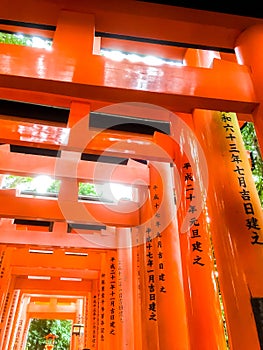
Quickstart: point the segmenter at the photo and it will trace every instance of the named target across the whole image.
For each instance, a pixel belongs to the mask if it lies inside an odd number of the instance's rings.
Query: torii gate
[[[27,0],[23,2],[3,0],[0,12],[0,30],[18,32],[52,38],[52,51],[12,45],[0,44],[0,55],[1,173],[28,176],[40,174],[54,175],[62,182],[58,198],[24,196],[13,190],[0,189],[1,241],[0,278],[0,345],[1,349],[24,349],[30,315],[29,303],[51,295],[53,300],[60,297],[84,298],[83,305],[77,317],[74,308],[71,317],[85,325],[83,344],[72,341],[71,348],[137,350],[225,349],[227,345],[222,313],[221,296],[225,315],[230,350],[261,349],[263,345],[262,314],[263,287],[262,268],[263,256],[262,211],[241,137],[239,123],[253,120],[261,148],[263,147],[262,130],[263,73],[262,68],[263,20],[152,4],[132,0],[121,2]],[[133,185],[133,201],[105,202],[79,201],[77,195],[78,182],[103,182],[107,181]],[[183,62],[181,66],[151,66],[126,61],[115,62],[100,55],[101,48],[148,54]],[[63,317],[55,306],[53,316]],[[126,126],[135,125],[135,131]]]

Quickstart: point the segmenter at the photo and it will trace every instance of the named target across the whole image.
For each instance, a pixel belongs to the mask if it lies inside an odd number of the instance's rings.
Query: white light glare
[[[32,40],[32,47],[39,48],[43,48],[49,50],[51,50],[51,46],[48,41],[38,37],[33,37]]]
[[[28,279],[41,280],[49,280],[52,278],[49,276],[36,276],[30,275],[29,274]]]
[[[164,64],[165,62],[165,61],[157,57],[153,56],[146,56],[143,58],[143,62],[148,65],[153,66],[159,66]]]
[[[24,37],[24,35],[20,34],[16,34],[15,36],[19,39],[23,39]]]
[[[111,183],[110,186],[111,191],[113,196],[116,200],[122,200],[120,199],[128,200],[132,200],[132,195],[133,193],[132,188],[133,187],[120,184]]]
[[[88,256],[88,253],[78,252],[74,252],[66,251],[65,254],[66,255],[81,256]]]
[[[53,254],[53,251],[51,250],[47,250],[33,249],[29,249],[29,253],[33,253],[44,254]]]
[[[32,180],[31,187],[34,191],[35,189],[37,193],[46,193],[48,188],[49,188],[53,181],[54,180],[50,177],[46,175],[39,175]]]
[[[104,56],[118,62],[122,61],[125,58],[125,54],[119,51],[103,51]]]
[[[147,65],[152,66],[160,66],[165,64],[173,66],[182,66],[183,64],[182,62],[178,61],[163,59],[162,58],[150,55],[144,56],[145,55],[140,55],[133,53],[125,53],[120,51],[112,50],[105,50],[101,50],[102,55],[108,58],[119,62],[125,59],[126,59],[132,63],[137,63],[141,62]]]
[[[142,61],[142,57],[138,55],[134,54],[127,54],[127,57],[126,57],[129,61],[133,63],[137,63]]]
[[[171,61],[173,60],[165,62],[169,65],[174,66],[183,66],[183,63],[180,61]]]
[[[22,34],[18,33],[14,35],[19,39],[21,39],[28,38],[27,43],[27,45],[36,48],[42,48],[50,51],[52,48],[50,40],[46,40],[36,36],[32,37],[25,36]]]
[[[61,277],[60,280],[63,281],[77,281],[75,282],[79,281],[83,281],[82,280],[81,278],[77,278],[65,277]]]

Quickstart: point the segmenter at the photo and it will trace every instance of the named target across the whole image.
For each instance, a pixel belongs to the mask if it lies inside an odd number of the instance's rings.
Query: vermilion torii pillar
[[[242,139],[239,124],[235,113],[230,113],[211,111],[195,110],[193,115],[196,134],[205,152],[209,173],[208,212],[211,222],[212,240],[214,247],[218,271],[218,277],[224,304],[230,347],[237,349],[246,350],[247,348],[260,349],[259,338],[252,306],[255,298],[262,298],[263,293],[262,274],[263,250],[263,237],[262,233],[263,221],[262,211],[249,163]]]

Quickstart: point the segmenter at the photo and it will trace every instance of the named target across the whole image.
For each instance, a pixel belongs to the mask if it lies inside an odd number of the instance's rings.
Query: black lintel
[[[39,120],[45,121],[56,122],[66,124],[68,120],[69,114],[69,109],[45,105],[36,104],[17,101],[11,100],[0,99],[0,114],[3,115],[23,118]]]
[[[37,155],[53,157],[60,157],[61,152],[62,151],[43,148],[32,147],[15,145],[10,144],[10,150],[11,152],[20,153],[30,154]]]
[[[68,223],[68,232],[69,234],[72,230],[73,229],[91,230],[95,231],[99,231],[103,229],[106,229],[106,226],[102,225],[85,224],[77,223]]]
[[[126,158],[116,157],[112,156],[98,155],[94,154],[82,153],[81,158],[81,160],[97,162],[108,163],[118,164],[127,165],[128,159]]]
[[[89,126],[91,127],[109,130],[114,130],[123,131],[140,134],[153,135],[157,131],[166,134],[170,135],[170,123],[160,120],[155,120],[151,119],[141,118],[102,113],[94,112],[90,112],[90,121]]]
[[[45,227],[49,227],[49,231],[52,231],[53,225],[54,223],[52,221],[38,220],[23,219],[19,219],[15,218],[14,220],[14,224],[29,226]]]

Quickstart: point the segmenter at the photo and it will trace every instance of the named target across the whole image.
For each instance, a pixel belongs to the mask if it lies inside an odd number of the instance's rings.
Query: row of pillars
[[[141,209],[141,226],[131,229],[119,228],[117,233],[120,241],[119,248],[106,252],[102,264],[99,291],[93,294],[94,310],[93,329],[91,349],[152,349],[156,350],[179,349],[262,349],[262,331],[253,307],[255,301],[263,297],[262,269],[263,223],[262,209],[253,179],[247,154],[243,144],[237,116],[233,113],[212,112],[196,110],[193,115],[191,126],[195,132],[196,139],[191,140],[191,152],[198,157],[197,145],[202,146],[207,161],[209,184],[206,188],[199,161],[190,162],[184,151],[174,155],[175,163],[173,167],[167,163],[150,162],[150,185],[148,202]],[[175,181],[179,172],[184,194],[180,203],[174,204],[180,194]],[[188,227],[182,231],[186,217],[189,222]],[[205,193],[204,203],[197,198]]]
[[[8,270],[10,265],[10,260],[16,251],[16,247],[1,246],[0,255],[1,253],[1,300],[0,343],[1,349],[6,350],[12,349],[17,350],[27,349],[26,346],[29,332],[30,324],[32,318],[43,318],[40,311],[35,313],[30,312],[31,295],[22,290],[16,288],[15,282],[16,276],[12,276]],[[90,293],[86,293],[86,296],[82,298],[77,298],[75,302],[75,315],[72,319],[72,309],[69,315],[69,319],[71,319],[73,325],[83,323],[85,308],[85,303],[90,302]],[[83,349],[83,337],[74,335],[73,327],[70,344],[70,350]],[[56,300],[55,296],[50,302],[51,303],[49,313],[51,319],[57,319],[56,310]],[[39,339],[40,344],[44,342],[44,339]]]
[[[226,113],[196,110],[188,124],[194,132],[194,139],[188,139],[175,151],[176,147],[169,149],[175,164],[149,162],[150,184],[148,199],[140,209],[141,225],[133,228],[116,228],[117,246],[102,254],[100,280],[95,282],[87,299],[83,321],[85,325],[84,337],[81,347],[99,350],[122,349],[132,350],[207,349],[226,349],[228,344],[231,349],[260,349],[262,340],[253,310],[253,300],[263,298],[262,263],[263,236],[262,232],[263,222],[262,210],[243,143],[237,117],[234,113]],[[2,246],[1,251],[1,282],[0,293],[1,327],[0,331],[1,349],[24,349],[28,322],[20,317],[27,300],[21,300],[20,291],[14,289],[14,281],[11,277],[10,266],[14,247]],[[204,151],[206,163],[200,163],[200,150]],[[189,145],[193,156],[186,150]],[[184,190],[180,191],[179,181]],[[184,226],[187,218],[189,226]],[[205,173],[208,177],[208,182],[204,177]]]
[[[153,162],[149,163],[151,179],[148,203],[141,208],[141,225],[136,228],[117,228],[120,244],[118,248],[109,250],[103,256],[99,283],[94,284],[86,310],[84,347],[98,350],[123,349],[131,350],[208,349],[226,349],[228,343],[231,350],[262,349],[262,340],[252,307],[254,300],[263,298],[262,262],[263,258],[262,210],[241,136],[237,116],[233,113],[195,110],[189,124],[195,136],[190,142],[191,152],[196,155],[190,162],[185,152],[172,152],[174,165]],[[0,299],[1,321],[1,348],[8,349],[8,341],[12,338],[11,348],[23,349],[25,336],[17,337],[18,332],[26,333],[27,326],[21,328],[17,322],[22,305],[19,291],[14,290],[9,270],[13,247],[1,247],[1,274]],[[251,67],[256,95],[260,103],[255,115],[255,124],[261,147],[262,113],[262,94],[263,74],[260,66],[262,59],[259,47],[263,40],[263,28],[253,27],[239,37],[236,50],[240,62]],[[206,170],[199,165],[196,144],[200,144],[205,155],[208,178],[208,188],[204,183],[201,172]],[[174,183],[176,167],[183,182],[184,194],[180,204],[175,202],[180,196]],[[190,219],[188,229],[180,231],[186,217]],[[201,199],[201,207],[196,201],[196,193]],[[224,309],[226,328],[224,327],[222,305]],[[15,339],[22,339],[18,345]],[[12,324],[17,326],[8,328]]]

